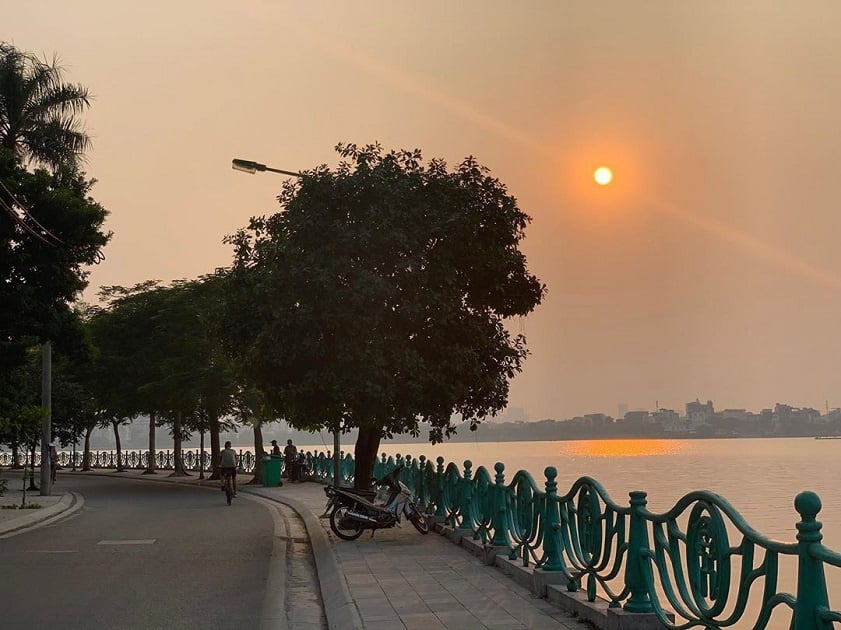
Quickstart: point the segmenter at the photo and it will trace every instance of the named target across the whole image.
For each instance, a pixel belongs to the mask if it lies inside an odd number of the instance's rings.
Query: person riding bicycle
[[[236,472],[238,464],[238,459],[236,453],[231,447],[231,442],[226,440],[223,450],[220,455],[220,461],[219,465],[222,483],[222,491],[225,491],[225,480],[228,475],[232,478],[233,495],[236,495],[237,488],[236,479]]]

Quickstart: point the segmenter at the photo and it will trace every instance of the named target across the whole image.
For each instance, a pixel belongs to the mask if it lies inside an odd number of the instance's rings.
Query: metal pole
[[[333,462],[333,485],[338,487],[341,483],[340,474],[340,436],[339,432],[340,428],[340,424],[337,422],[334,429]]]
[[[51,430],[51,341],[46,341],[42,347],[42,406],[43,410],[41,443],[40,496],[51,496],[51,469],[50,452]]]

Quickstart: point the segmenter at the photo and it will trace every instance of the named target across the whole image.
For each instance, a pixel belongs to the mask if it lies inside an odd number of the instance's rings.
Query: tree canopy
[[[55,61],[45,61],[0,41],[0,415],[9,414],[12,407],[1,402],[10,400],[14,392],[4,395],[12,386],[6,376],[25,367],[30,346],[45,340],[54,340],[67,347],[84,345],[80,326],[71,306],[88,283],[87,267],[102,260],[101,250],[111,237],[102,227],[108,212],[89,195],[94,184],[80,168],[83,152],[90,144],[79,115],[90,105],[86,88],[63,81],[63,70]]]
[[[423,163],[420,150],[384,152],[379,146],[338,145],[343,160],[335,171],[323,165],[284,185],[279,201],[284,210],[271,216],[252,219],[249,226],[228,239],[236,251],[227,298],[228,324],[224,331],[228,347],[271,403],[293,426],[304,429],[360,427],[356,461],[373,459],[381,437],[403,432],[418,433],[420,420],[430,423],[433,443],[454,431],[453,413],[474,424],[506,406],[509,383],[527,354],[524,336],[510,334],[503,320],[529,313],[539,304],[546,288],[528,270],[519,246],[529,219],[503,185],[472,157],[450,171],[441,159]]]

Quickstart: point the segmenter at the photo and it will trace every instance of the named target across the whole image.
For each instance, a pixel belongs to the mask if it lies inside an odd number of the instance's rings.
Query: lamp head
[[[258,171],[266,171],[266,165],[252,161],[240,159],[232,159],[232,169],[252,174],[256,173]]]

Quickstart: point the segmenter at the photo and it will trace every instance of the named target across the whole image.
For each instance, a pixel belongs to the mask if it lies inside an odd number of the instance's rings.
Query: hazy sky
[[[379,142],[389,148],[416,148],[454,164],[472,153],[506,184],[532,219],[524,245],[531,269],[548,285],[548,297],[535,313],[514,326],[525,330],[532,353],[511,389],[510,406],[523,408],[532,420],[597,412],[616,414],[618,402],[633,408],[676,407],[696,398],[756,411],[780,401],[799,406],[841,406],[841,248],[839,244],[841,181],[841,77],[838,2],[427,1],[422,3],[181,0],[133,2],[102,0],[5,1],[0,38],[24,50],[60,56],[71,80],[86,85],[96,98],[86,120],[93,142],[87,173],[99,180],[93,194],[111,213],[107,227],[115,232],[104,262],[92,270],[89,301],[100,285],[194,277],[230,263],[231,251],[220,239],[246,224],[250,216],[275,211],[281,176],[232,172],[231,158],[247,158],[292,171],[336,162],[335,144]],[[594,185],[591,172],[602,163],[614,168],[616,183],[605,189]]]

